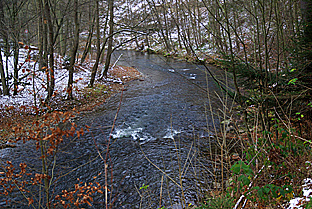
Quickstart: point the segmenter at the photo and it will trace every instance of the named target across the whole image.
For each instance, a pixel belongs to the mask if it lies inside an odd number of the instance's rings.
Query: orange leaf
[[[33,204],[34,200],[31,198],[27,198],[29,202],[28,204],[30,205]]]
[[[85,202],[90,206],[92,206],[90,202],[88,201]]]

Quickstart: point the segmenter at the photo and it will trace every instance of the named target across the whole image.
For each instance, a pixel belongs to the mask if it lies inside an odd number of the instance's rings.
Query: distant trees
[[[93,87],[95,80],[96,75],[98,71],[98,68],[101,57],[101,55],[103,52],[107,42],[107,37],[104,36],[104,43],[103,41],[102,46],[101,48],[100,35],[100,20],[99,15],[100,17],[99,5],[99,1],[97,0],[96,3],[95,17],[96,21],[96,32],[97,36],[96,49],[96,59],[92,69],[91,76],[89,84],[90,87]],[[108,19],[109,17],[109,10],[107,10],[104,26],[104,33],[105,34],[106,32]]]
[[[13,56],[14,60],[12,64],[14,69],[13,74],[8,76],[8,64],[4,67],[2,58],[2,68],[3,72],[1,72],[1,76],[7,76],[4,80],[6,80],[6,84],[2,84],[3,88],[3,93],[9,95],[8,89],[10,85],[7,78],[10,76],[12,76],[13,82],[13,94],[16,95],[19,82],[19,68],[18,63],[19,47],[19,43],[21,36],[22,30],[25,26],[25,21],[27,21],[27,18],[21,19],[21,12],[23,8],[27,3],[27,1],[22,1],[14,0],[12,1],[2,0],[0,4],[0,12],[1,38],[0,36],[2,46],[1,48],[3,51],[5,59],[5,64],[8,60],[8,57]]]
[[[100,63],[104,58],[104,52],[106,47],[108,50],[106,56],[104,73],[103,77],[107,75],[113,50],[121,46],[125,42],[130,39],[114,42],[114,37],[123,31],[131,31],[137,36],[136,32],[129,22],[124,24],[115,31],[115,22],[120,21],[114,17],[114,3],[119,4],[123,4],[122,0],[114,2],[113,0],[104,1],[102,0],[33,0],[14,0],[14,2],[7,0],[1,0],[1,47],[3,64],[0,69],[1,77],[5,82],[2,82],[2,93],[8,95],[13,88],[13,94],[17,94],[21,80],[19,78],[19,68],[20,60],[18,59],[20,46],[33,45],[39,47],[36,56],[32,58],[36,60],[39,71],[45,71],[46,75],[45,79],[46,98],[44,100],[47,104],[54,95],[55,85],[55,71],[60,67],[54,58],[57,54],[67,58],[69,63],[66,67],[69,71],[67,92],[69,100],[73,98],[72,90],[74,69],[78,54],[82,54],[80,64],[83,64],[89,54],[94,54],[93,49],[96,53],[96,61],[93,67],[91,74],[90,86],[92,86],[98,73],[98,67]],[[15,56],[14,69],[14,75],[8,75],[9,64],[8,60],[11,56]],[[81,32],[87,32],[87,38],[81,35]],[[24,34],[24,29],[27,29],[27,35]]]
[[[302,75],[302,80],[307,87],[312,88],[312,51],[311,53],[312,45],[312,1],[310,0],[301,0],[301,6],[303,19],[304,29],[303,39],[302,39],[304,50],[304,57],[303,57],[307,63],[306,64],[304,68],[305,72],[303,77]]]
[[[5,73],[3,61],[2,54],[2,45],[0,42],[0,72],[2,87],[3,91],[3,95],[9,95],[9,87],[8,89],[7,81]],[[4,21],[4,15],[3,2],[4,1],[0,0],[0,38],[4,43],[7,38]],[[2,93],[1,91],[0,93]]]
[[[17,94],[20,83],[18,62],[19,42],[29,41],[29,43],[37,46],[39,50],[36,58],[40,70],[46,70],[46,78],[47,102],[54,96],[56,63],[54,59],[55,53],[69,58],[68,98],[73,98],[71,89],[73,82],[74,64],[77,60],[77,55],[81,54],[81,64],[85,62],[88,55],[94,52],[95,63],[92,70],[89,86],[93,86],[98,71],[98,67],[106,52],[105,68],[102,76],[106,76],[108,71],[112,52],[117,48],[127,42],[133,40],[137,49],[160,48],[167,54],[182,54],[198,61],[209,60],[217,54],[223,55],[224,60],[229,64],[228,69],[232,72],[235,80],[236,75],[248,76],[249,80],[239,79],[237,85],[250,85],[257,86],[262,94],[267,95],[270,91],[273,84],[283,85],[286,81],[281,76],[281,70],[289,69],[293,58],[292,50],[298,48],[296,40],[300,37],[300,33],[304,28],[306,40],[310,40],[311,5],[310,0],[281,0],[253,0],[249,1],[235,0],[218,1],[214,0],[148,0],[144,1],[130,0],[78,0],[12,0],[15,1],[1,0],[0,5],[2,64],[0,70],[2,82],[2,93],[8,95],[13,88],[13,94]],[[8,74],[7,58],[11,56],[15,57],[13,75]],[[249,95],[243,95],[239,98],[243,101]],[[24,33],[24,29],[28,30],[27,39]],[[87,35],[82,37],[81,32]],[[279,88],[274,88],[276,93]],[[236,88],[239,96],[239,88]]]

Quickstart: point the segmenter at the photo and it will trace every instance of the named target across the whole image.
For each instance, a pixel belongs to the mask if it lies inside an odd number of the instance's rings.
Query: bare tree
[[[93,7],[93,6],[90,2],[89,7],[89,16],[88,14],[89,19],[89,23],[88,36],[85,46],[80,63],[84,63],[88,53],[91,51],[92,40],[94,28],[96,18],[97,20],[97,15],[95,14],[99,14],[97,10],[98,8],[96,9],[96,13],[94,14],[92,13]]]
[[[76,59],[76,55],[78,50],[79,40],[79,33],[80,29],[78,15],[78,0],[74,0],[74,12],[75,10],[74,16],[75,30],[75,34],[73,46],[70,59],[69,70],[68,88],[67,93],[68,91],[68,99],[73,99],[72,88],[73,81],[74,65]]]
[[[109,29],[108,46],[106,58],[105,67],[102,77],[103,76],[107,77],[107,75],[109,68],[112,52],[113,43],[114,25],[114,0],[108,0],[109,16],[110,16],[109,23]]]
[[[9,91],[8,87],[6,83],[6,78],[3,64],[2,53],[1,54],[2,48],[0,44],[0,70],[1,80],[3,92],[3,95],[9,95]]]
[[[49,0],[43,0],[45,20],[44,19],[44,24],[46,24],[48,29],[48,48],[49,60],[48,77],[47,84],[48,82],[48,94],[46,100],[48,103],[51,98],[52,98],[54,91],[55,86],[54,67],[54,32],[52,19],[51,15],[50,2]]]
[[[100,45],[100,41],[99,43],[100,37],[99,39],[100,33],[99,34],[100,30],[99,23],[100,22],[99,18],[97,16],[99,16],[99,8],[98,6],[99,2],[100,1],[96,0],[96,5],[97,3],[96,9],[97,7],[96,11],[97,15],[96,14],[96,22],[97,26],[96,27],[98,31],[97,34],[97,56],[95,62],[92,69],[91,76],[89,84],[89,87],[93,87],[95,79],[97,73],[98,67],[100,61],[101,55],[103,52],[105,48],[108,38],[105,38],[101,48],[99,47]],[[104,32],[105,32],[107,28],[108,16],[109,18],[108,13],[110,10],[107,10],[107,13],[104,25]]]
[[[2,55],[2,43],[0,43],[0,65],[1,83],[2,83],[3,95],[9,95],[9,88],[8,88],[5,74],[3,62]],[[3,4],[2,0],[0,0],[0,38],[3,40],[7,39],[5,37],[6,35],[4,23],[4,17]]]

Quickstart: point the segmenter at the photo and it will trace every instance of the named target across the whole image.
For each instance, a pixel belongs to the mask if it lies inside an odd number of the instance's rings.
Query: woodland
[[[11,200],[8,195],[18,192],[24,197],[25,204],[30,208],[92,208],[93,197],[99,194],[106,196],[102,208],[114,208],[114,199],[108,195],[111,187],[97,183],[81,182],[72,190],[53,196],[52,189],[53,164],[51,160],[66,136],[83,135],[85,130],[77,130],[72,118],[74,105],[68,105],[60,111],[55,107],[59,104],[75,104],[80,98],[76,86],[78,81],[75,76],[82,69],[88,69],[88,80],[84,92],[99,97],[96,93],[102,86],[96,83],[99,79],[106,81],[113,74],[111,56],[114,51],[121,49],[142,51],[206,66],[215,65],[229,76],[231,85],[221,81],[206,67],[207,75],[211,76],[222,91],[220,99],[224,101],[224,107],[217,110],[209,110],[219,115],[220,127],[216,134],[216,150],[210,150],[207,156],[214,166],[214,185],[202,185],[203,191],[191,203],[185,198],[182,187],[180,208],[290,208],[291,199],[299,198],[296,204],[302,208],[312,208],[311,194],[304,196],[303,190],[312,186],[311,181],[312,160],[311,156],[312,138],[311,126],[312,122],[312,0],[103,0],[0,0],[0,74],[1,78],[0,99],[20,96],[28,86],[31,106],[4,104],[0,105],[0,133],[3,149],[14,147],[16,142],[34,141],[41,152],[42,168],[41,173],[34,173],[22,162],[17,168],[9,161],[0,160],[0,196],[8,205]],[[64,92],[57,91],[57,77],[56,72],[60,69],[66,69],[66,82]],[[173,208],[160,202],[157,208]],[[129,69],[133,74],[133,79],[139,79],[136,71]],[[99,152],[104,164],[108,163],[107,158]],[[69,130],[58,127],[60,123],[64,124]],[[36,186],[40,188],[40,192],[32,193]],[[147,190],[147,185],[143,185],[139,190]],[[105,175],[111,171],[104,170]]]

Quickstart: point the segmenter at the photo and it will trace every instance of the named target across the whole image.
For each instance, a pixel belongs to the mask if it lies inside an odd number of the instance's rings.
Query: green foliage
[[[304,115],[299,112],[296,113],[297,117],[297,121],[298,119],[300,121],[302,117],[303,119]]]
[[[140,190],[145,189],[146,189],[150,186],[149,185],[145,185],[143,182],[143,185],[139,188]]]
[[[214,198],[208,199],[205,202],[202,206],[195,208],[198,209],[220,209],[220,208],[224,209],[228,209],[233,208],[234,204],[234,198],[230,197],[227,195],[222,195],[224,196],[219,196]]]
[[[299,78],[295,78],[291,79],[288,83],[288,85],[292,84],[295,85],[295,84],[298,79]]]
[[[260,186],[256,186],[251,189],[250,188],[250,192],[246,190],[250,184],[251,183],[251,179],[254,175],[254,173],[250,166],[245,164],[243,161],[239,161],[231,167],[231,171],[233,172],[233,177],[232,186],[228,188],[228,194],[235,192],[235,194],[245,194],[247,198],[254,201],[258,200],[263,201],[271,200],[273,198],[277,200],[282,199],[280,198],[286,199],[287,196],[293,192],[293,190],[292,186],[288,185],[281,186],[277,186],[273,184],[267,184],[261,187]],[[283,164],[280,166],[284,166]],[[270,161],[267,162],[270,163]]]
[[[312,196],[311,198],[310,196],[309,201],[308,201],[302,206],[306,209],[312,209]]]
[[[231,171],[235,174],[237,175],[242,174],[246,174],[248,176],[253,176],[253,174],[254,174],[252,169],[251,169],[249,165],[246,165],[243,161],[239,161],[237,162],[231,167]]]
[[[251,169],[249,165],[247,165],[242,161],[238,161],[232,166],[230,170],[231,170],[233,174],[231,184],[231,186],[226,190],[230,193],[243,193],[246,188],[250,183],[252,181],[250,181],[254,174],[253,170]]]
[[[267,184],[262,187],[257,186],[252,189],[257,190],[257,196],[260,200],[264,200],[264,201],[268,200],[273,197],[273,198],[278,199],[283,198],[281,197],[286,197],[286,195],[291,193],[293,192],[293,188],[289,185],[284,185],[283,187],[277,186],[273,184]]]

